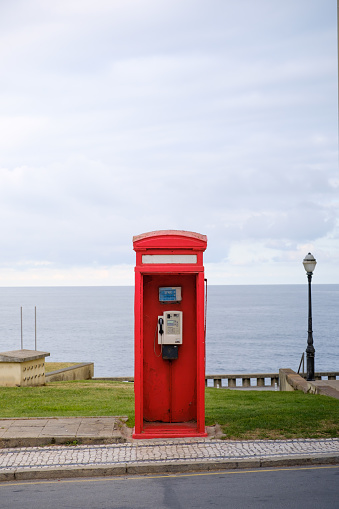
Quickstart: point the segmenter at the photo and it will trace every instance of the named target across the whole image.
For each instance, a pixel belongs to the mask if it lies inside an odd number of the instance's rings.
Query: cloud
[[[0,64],[2,68],[0,138],[0,216],[3,241],[0,252],[0,266],[23,271],[44,267],[70,276],[71,268],[93,274],[110,267],[134,264],[131,240],[134,234],[157,229],[186,229],[208,234],[207,263],[219,264],[238,258],[233,253],[249,251],[252,242],[256,247],[255,259],[279,264],[288,251],[290,260],[299,255],[300,246],[309,245],[332,252],[334,240],[338,237],[337,110],[337,74],[335,6],[318,1],[274,3],[268,0],[231,2],[215,0],[210,3],[199,1],[105,1],[92,2],[75,0],[44,4],[37,0],[13,1],[0,7]]]

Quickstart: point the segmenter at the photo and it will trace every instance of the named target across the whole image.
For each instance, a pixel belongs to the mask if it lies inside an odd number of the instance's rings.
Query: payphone
[[[178,345],[181,345],[183,341],[183,313],[180,311],[165,311],[162,316],[158,316],[158,344],[161,345],[161,352],[163,360],[174,360],[178,358]]]
[[[158,316],[158,344],[167,345],[182,344],[183,339],[182,332],[183,327],[182,312],[180,311],[165,311],[162,316]]]
[[[158,316],[158,343],[161,347],[161,355],[164,360],[174,360],[178,358],[179,351],[178,346],[182,344],[183,338],[183,311],[171,309],[163,312],[162,316]],[[182,300],[182,287],[159,287],[159,302],[167,305],[172,304],[179,304]]]

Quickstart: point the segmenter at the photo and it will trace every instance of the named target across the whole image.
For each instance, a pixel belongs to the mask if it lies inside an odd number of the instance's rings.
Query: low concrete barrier
[[[213,386],[221,388],[222,387],[232,388],[261,387],[275,387],[275,385],[279,383],[279,373],[251,373],[249,374],[229,374],[207,375],[205,377],[205,385],[208,386],[208,380],[213,380]],[[237,385],[237,380],[241,382]],[[266,384],[266,380],[268,380],[269,384]],[[227,381],[227,385],[222,383]]]
[[[94,363],[82,363],[70,367],[50,372],[45,374],[46,383],[58,381],[86,380],[93,378],[94,372]]]
[[[291,370],[279,370],[279,373],[255,373],[239,374],[205,375],[205,385],[208,386],[208,381],[212,379],[214,387],[240,388],[253,387],[276,387],[281,385],[280,378],[280,371],[293,373],[299,378],[295,379],[304,387],[302,380],[306,381],[306,374],[299,375]],[[315,375],[315,380],[335,380],[339,376],[339,372],[317,372]],[[295,390],[292,388],[288,389],[279,389],[282,390]],[[285,384],[285,377],[283,382]],[[286,383],[284,387],[287,387]]]
[[[328,379],[322,379],[323,373],[316,373],[313,381],[308,381],[305,379],[305,375],[301,376],[290,369],[279,369],[279,383],[281,391],[290,391],[299,390],[305,393],[319,394],[339,399],[339,382],[336,378],[339,374],[338,372],[328,372],[323,375]]]
[[[300,390],[307,394],[308,391],[308,384],[306,380],[300,375],[296,373],[291,369],[287,368],[279,370],[279,385],[280,391],[291,391]]]
[[[211,380],[213,387],[225,388],[258,387],[275,387],[279,382],[279,373],[261,373],[259,374],[228,374],[206,375],[205,378],[205,385],[208,386],[208,381]],[[94,378],[94,380],[107,380],[123,382],[134,382],[134,377],[106,377],[104,378]],[[237,385],[237,380],[241,382]],[[268,379],[269,384],[265,384]]]
[[[268,387],[281,387],[282,382],[284,389],[279,390],[295,390],[291,384],[288,384],[286,380],[287,374],[296,375],[298,383],[302,384],[303,379],[305,383],[306,374],[300,375],[289,369],[283,369],[276,373],[259,373],[237,374],[217,374],[205,376],[205,385],[208,386],[208,382],[212,381],[213,387],[226,388]],[[94,367],[94,363],[86,363],[66,368],[46,374],[46,382],[52,381],[73,380],[90,379],[123,382],[134,382],[134,377],[93,377]],[[319,372],[314,374],[317,381],[325,378],[328,380],[336,380],[336,377],[339,377],[339,372]],[[80,371],[80,368],[85,366],[93,366],[91,373],[86,376],[86,372]],[[73,372],[77,369],[77,373]]]

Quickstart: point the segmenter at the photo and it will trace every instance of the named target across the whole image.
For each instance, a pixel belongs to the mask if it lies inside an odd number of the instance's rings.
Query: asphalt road
[[[111,478],[100,478],[46,481],[31,481],[7,483],[0,484],[0,505],[1,509],[73,509],[131,509],[148,508],[161,509],[202,508],[259,509],[270,508],[299,509],[305,507],[309,509],[337,509],[339,505],[339,465],[335,466],[297,467],[290,468],[224,471],[172,475],[126,476]]]

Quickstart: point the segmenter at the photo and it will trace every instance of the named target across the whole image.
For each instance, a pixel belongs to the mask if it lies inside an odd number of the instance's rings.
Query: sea
[[[0,352],[15,350],[22,348],[50,352],[47,362],[94,362],[94,377],[133,376],[134,364],[134,287],[98,287],[32,287],[0,288]],[[303,285],[208,286],[207,292],[206,337],[206,374],[257,373],[277,373],[280,368],[290,368],[297,371],[303,353],[307,347],[308,313],[308,284]],[[339,285],[312,285],[313,334],[315,351],[315,371],[339,371]]]

